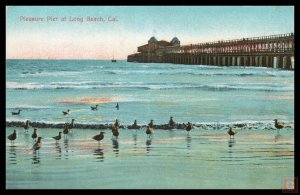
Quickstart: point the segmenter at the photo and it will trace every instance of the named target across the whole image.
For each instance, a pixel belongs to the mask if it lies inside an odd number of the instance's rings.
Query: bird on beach
[[[116,106],[117,110],[119,110],[119,106],[118,102]]]
[[[100,134],[94,136],[91,138],[99,142],[98,143],[99,145],[100,141],[104,139],[104,133],[106,132],[100,132]]]
[[[31,121],[27,120],[26,119],[26,123],[25,121],[23,128],[24,126],[25,133],[28,133],[29,126],[29,122]]]
[[[64,115],[68,115],[70,110],[69,109],[66,111],[62,111]]]
[[[14,139],[15,141],[17,137],[17,132],[14,128],[14,132],[7,137],[11,142],[12,145],[14,143]]]
[[[188,132],[189,135],[189,133],[193,127],[191,123],[189,122],[188,122],[186,127],[186,131]]]
[[[12,115],[20,115],[20,111],[21,111],[19,108],[18,112],[12,112]]]
[[[140,127],[141,126],[137,125],[137,120],[135,120],[133,124],[127,127],[129,129],[140,129]]]
[[[120,125],[119,120],[117,118],[114,124],[114,126],[118,127],[119,129]]]
[[[137,120],[134,120],[134,122],[133,126],[136,126],[134,127],[139,126],[137,124]]]
[[[237,132],[238,131],[234,128],[230,127],[230,128],[227,133],[230,135],[230,139],[231,137],[232,135],[234,138],[234,136]]]
[[[174,120],[173,122],[173,117],[171,115],[169,122],[169,126],[174,126],[175,124]]]
[[[282,139],[282,135],[280,135],[280,129],[284,128],[287,124],[283,122],[278,122],[278,120],[276,119],[274,119],[275,123],[275,127],[277,128],[277,134],[275,136],[275,142],[277,142],[281,137]]]
[[[74,124],[75,119],[72,119],[71,124],[66,123],[68,124],[68,128],[69,130],[73,129],[75,125]]]
[[[34,130],[32,134],[32,137],[33,141],[36,141],[37,135],[38,137],[37,130],[35,127]]]
[[[42,137],[38,137],[38,138],[37,142],[33,145],[32,149],[36,151],[37,150],[39,150],[42,146],[42,140],[41,142]]]
[[[151,128],[153,128],[153,120],[151,118],[151,122],[147,125]]]
[[[115,136],[117,139],[119,135],[119,127],[115,125],[112,126],[112,130],[113,136]]]
[[[153,128],[151,128],[148,124],[147,126],[146,133],[148,138],[150,138],[151,137],[153,132]]]
[[[94,105],[96,106],[91,106],[91,110],[96,111],[98,107],[98,105]]]
[[[282,122],[278,122],[278,120],[277,119],[273,120],[275,121],[275,127],[278,129],[283,129],[281,128],[285,127],[286,123]]]
[[[59,134],[57,136],[51,137],[56,140],[57,143],[61,138],[61,133],[63,132],[59,132]]]
[[[69,125],[67,122],[64,126],[64,128],[63,132],[65,136],[66,138],[69,132],[68,124]]]

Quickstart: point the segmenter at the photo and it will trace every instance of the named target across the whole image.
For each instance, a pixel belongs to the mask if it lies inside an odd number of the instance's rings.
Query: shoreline
[[[205,130],[210,129],[214,129],[214,130],[233,127],[234,128],[249,130],[253,129],[262,128],[262,130],[277,130],[274,125],[274,123],[270,123],[256,122],[248,123],[242,122],[244,123],[234,123],[230,124],[226,123],[204,124],[193,124],[193,127]],[[99,124],[90,124],[74,123],[74,125],[73,129],[99,129],[103,130],[107,129],[111,129],[113,123]],[[50,128],[63,129],[65,124],[66,123],[59,123],[55,124],[55,123],[33,122],[30,122],[30,127],[35,128]],[[170,130],[175,129],[185,129],[187,124],[183,123],[176,123],[175,125],[171,126],[167,124],[155,124],[153,125],[154,129]],[[6,127],[22,127],[23,129],[24,123],[25,122],[20,121],[6,121]],[[140,128],[132,128],[132,127],[131,123],[130,125],[120,125],[121,130],[122,129],[141,129],[146,128],[147,125],[139,125]],[[285,129],[290,129],[294,130],[294,123],[290,121],[289,125],[284,128]]]

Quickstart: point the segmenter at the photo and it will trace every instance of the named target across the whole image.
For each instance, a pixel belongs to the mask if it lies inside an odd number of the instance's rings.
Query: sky
[[[128,55],[137,52],[137,47],[141,45],[146,44],[150,37],[154,36],[159,40],[164,40],[169,41],[176,36],[181,41],[181,45],[196,43],[252,37],[268,35],[289,33],[294,32],[294,6],[8,6],[6,9],[6,59],[13,59],[126,59]],[[98,19],[98,21],[87,21],[87,17]],[[31,21],[39,17],[41,21]]]

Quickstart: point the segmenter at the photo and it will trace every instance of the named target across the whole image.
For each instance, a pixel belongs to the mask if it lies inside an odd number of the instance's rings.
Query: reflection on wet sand
[[[30,134],[26,133],[24,135],[26,143],[27,143],[27,146],[31,145],[33,143],[29,142],[29,135]]]
[[[281,141],[279,140],[283,138],[284,137],[280,134],[280,130],[277,130],[277,132],[275,136],[274,141],[276,142]]]
[[[66,160],[67,158],[68,160],[69,154],[68,155],[69,148],[69,140],[68,139],[64,139],[64,143],[65,153],[64,152],[65,156],[64,154]]]
[[[62,158],[62,154],[61,147],[58,142],[56,142],[55,149],[55,150],[57,154],[56,159],[61,159]]]
[[[12,164],[17,164],[17,159],[16,150],[16,146],[12,145],[13,146],[8,146],[10,147],[9,154],[9,163]]]
[[[170,139],[171,138],[174,138],[176,136],[176,132],[173,130],[168,130],[169,134]]]
[[[235,143],[235,138],[233,137],[231,137],[228,142],[228,147],[233,147],[234,146],[236,142]]]
[[[132,134],[133,136],[134,146],[138,145],[137,144],[137,131],[136,131]]]
[[[191,147],[191,143],[192,139],[190,135],[191,134],[187,134],[186,138],[187,144],[187,149],[190,149]]]
[[[149,153],[151,149],[152,140],[152,136],[148,138],[147,137],[146,144],[146,149],[147,153]]]
[[[32,159],[32,164],[40,164],[41,159],[40,158],[39,152],[35,150],[33,150],[32,156],[33,154]]]
[[[93,154],[98,161],[100,162],[104,162],[104,155],[103,150],[99,145],[98,148],[95,149]]]
[[[119,143],[117,138],[114,138],[112,139],[113,151],[116,155],[117,158],[119,155]]]

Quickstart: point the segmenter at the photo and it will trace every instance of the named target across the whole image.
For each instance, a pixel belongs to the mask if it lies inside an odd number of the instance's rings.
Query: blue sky
[[[169,40],[176,35],[180,40],[182,44],[187,44],[212,41],[277,34],[294,32],[294,8],[291,6],[72,6],[14,6],[12,7],[7,7],[6,24],[6,34],[7,58],[44,58],[67,59],[71,58],[80,59],[110,59],[114,54],[116,59],[126,59],[127,55],[136,51],[137,46],[147,43],[148,39],[153,35],[159,40]],[[20,16],[31,17],[38,17],[47,18],[47,16],[57,17],[59,21],[53,22],[25,22],[20,20]],[[89,16],[105,18],[106,22],[87,22],[85,18]],[[69,17],[76,18],[83,18],[83,23],[79,22],[69,21]],[[108,17],[117,18],[118,21],[112,22],[107,21]],[[59,20],[64,17],[67,17],[67,21],[63,22]]]

